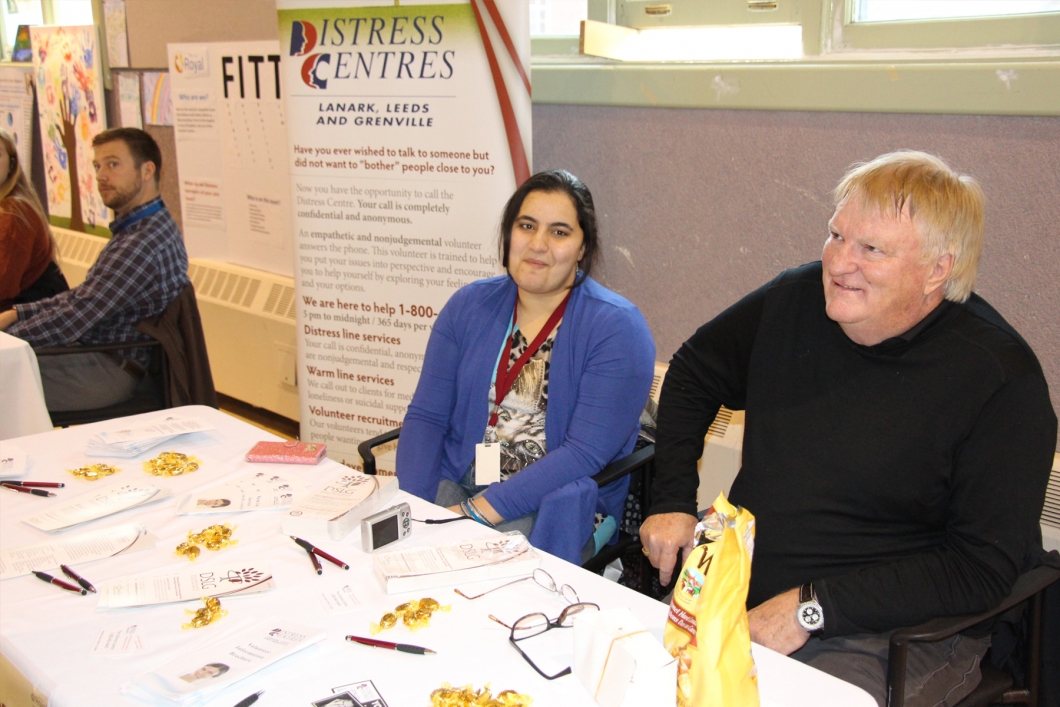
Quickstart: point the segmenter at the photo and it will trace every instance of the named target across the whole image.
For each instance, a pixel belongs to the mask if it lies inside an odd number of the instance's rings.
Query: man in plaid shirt
[[[94,344],[151,339],[134,330],[139,321],[160,314],[187,284],[188,261],[181,234],[159,195],[161,156],[157,143],[143,130],[118,127],[101,133],[93,140],[96,180],[103,202],[116,213],[110,226],[113,236],[79,286],[61,294],[0,313],[0,329],[40,347],[77,343]],[[47,406],[52,411],[90,409],[111,405],[131,398],[145,374],[150,355],[146,349],[129,349],[114,353],[90,353],[38,358]]]

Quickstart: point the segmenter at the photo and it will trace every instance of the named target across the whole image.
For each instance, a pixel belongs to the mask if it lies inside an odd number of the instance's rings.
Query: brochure
[[[397,593],[453,585],[461,583],[495,579],[530,573],[540,564],[540,557],[521,533],[514,532],[490,537],[483,537],[431,547],[415,548],[375,554],[373,560],[376,575],[387,593]]]
[[[398,489],[397,477],[367,475],[352,471],[346,471],[307,497],[298,501],[283,517],[282,527],[285,534],[301,537],[326,537],[338,541],[346,537],[363,519],[378,510],[395,495]]]
[[[99,589],[98,609],[112,609],[199,600],[204,597],[224,597],[254,594],[274,589],[276,585],[267,563],[243,562],[238,565],[228,565],[190,569],[186,567],[166,573],[116,578],[102,583]]]
[[[59,568],[60,564],[80,564],[120,554],[153,548],[158,540],[140,523],[128,523],[122,525],[80,533],[57,540],[51,540],[21,547],[0,549],[0,580],[26,575],[32,572]]]
[[[163,699],[181,705],[200,704],[223,689],[294,653],[326,638],[326,630],[297,624],[275,617],[269,617],[235,633],[229,632],[206,644],[198,646],[121,686],[123,693],[153,701]]]
[[[152,448],[183,434],[213,430],[214,426],[202,420],[177,414],[173,414],[148,421],[141,425],[104,431],[89,439],[85,452],[87,456],[106,457],[132,458]]]
[[[176,514],[217,514],[246,511],[264,511],[288,508],[293,505],[295,496],[304,487],[304,482],[269,472],[252,472],[227,482],[183,496],[178,501]]]
[[[41,530],[52,532],[63,530],[79,524],[100,518],[168,497],[169,491],[147,483],[117,481],[91,490],[67,500],[63,503],[39,514],[23,519],[23,522]]]

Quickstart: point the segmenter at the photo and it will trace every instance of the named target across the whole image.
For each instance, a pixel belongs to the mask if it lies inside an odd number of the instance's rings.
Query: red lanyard
[[[541,330],[523,353],[509,370],[507,366],[511,351],[518,308],[518,296],[516,300],[515,309],[512,320],[513,324],[513,333],[506,340],[505,346],[499,360],[495,380],[495,399],[494,408],[489,420],[489,427],[495,427],[499,417],[500,405],[507,395],[527,361],[533,356],[556,327],[563,315],[571,294],[569,291],[568,294],[552,313]]]

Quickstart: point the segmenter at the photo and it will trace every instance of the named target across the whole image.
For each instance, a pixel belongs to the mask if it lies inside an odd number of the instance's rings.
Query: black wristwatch
[[[822,607],[818,601],[812,583],[808,583],[801,586],[799,592],[799,603],[796,617],[800,625],[812,635],[820,633],[824,627],[824,620]]]

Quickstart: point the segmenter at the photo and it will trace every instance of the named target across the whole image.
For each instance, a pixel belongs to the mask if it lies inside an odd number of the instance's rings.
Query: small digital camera
[[[408,503],[401,503],[392,507],[365,518],[361,522],[362,545],[365,552],[372,553],[379,549],[405,538],[411,533],[411,511]]]

